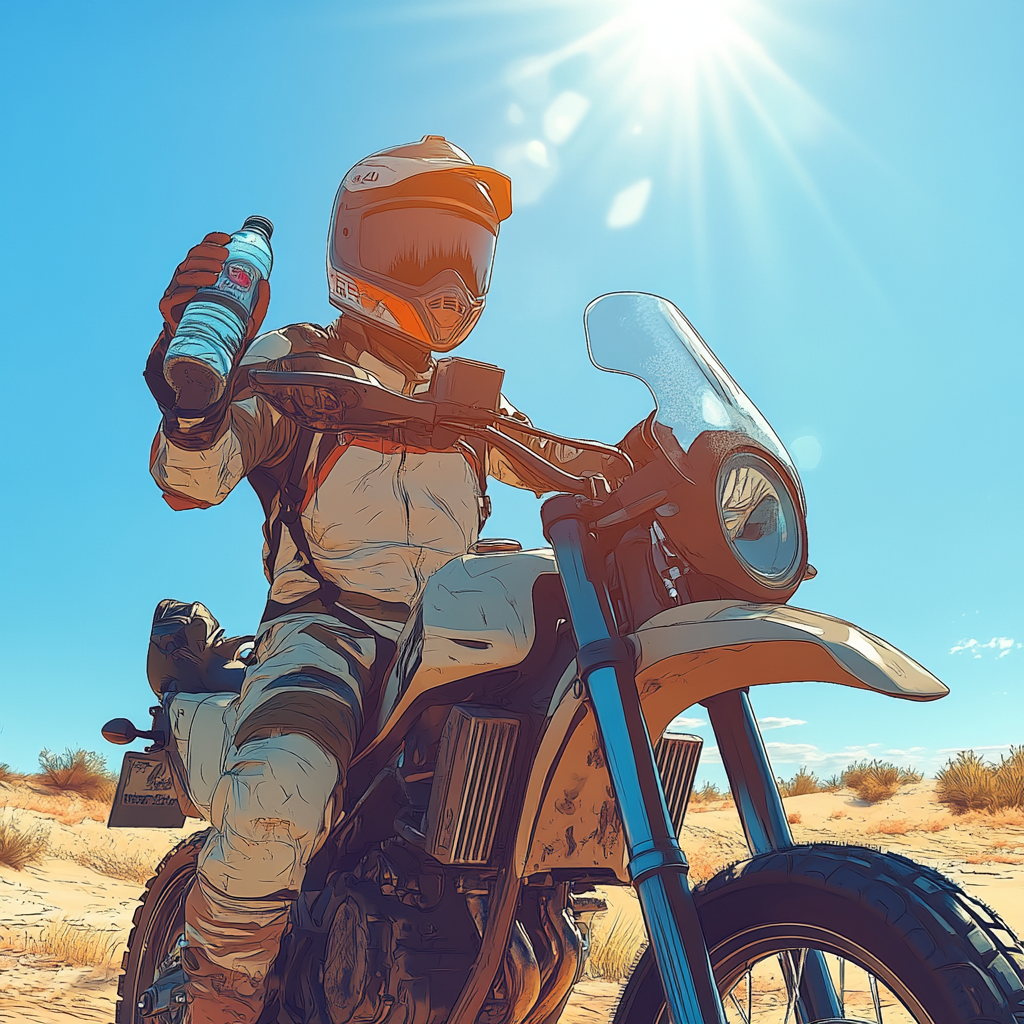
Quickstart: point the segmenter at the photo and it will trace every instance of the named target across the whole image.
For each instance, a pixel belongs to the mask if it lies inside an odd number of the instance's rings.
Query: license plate
[[[107,827],[133,827],[180,828],[184,823],[185,816],[180,808],[166,750],[147,752],[126,751]]]

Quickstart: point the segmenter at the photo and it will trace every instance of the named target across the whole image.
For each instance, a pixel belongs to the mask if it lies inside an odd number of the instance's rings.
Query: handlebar
[[[412,440],[430,438],[436,433],[455,435],[451,438],[479,438],[550,485],[550,490],[597,497],[595,480],[562,470],[505,431],[511,431],[602,455],[621,458],[632,469],[628,457],[615,447],[596,442],[563,438],[493,410],[451,401],[399,394],[370,379],[361,379],[343,373],[320,370],[252,369],[249,373],[250,386],[282,414],[315,432],[335,432],[406,433]]]

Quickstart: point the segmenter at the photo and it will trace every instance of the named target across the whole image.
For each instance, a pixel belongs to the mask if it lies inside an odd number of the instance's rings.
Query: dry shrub
[[[86,925],[62,920],[48,925],[37,938],[26,935],[23,941],[15,945],[9,939],[4,942],[4,947],[14,952],[32,954],[70,965],[114,968],[119,964],[123,938],[121,934],[99,929]]]
[[[996,863],[1001,864],[1020,864],[1024,863],[1024,857],[1005,855],[1007,854],[978,854],[965,858],[966,863],[975,865]]]
[[[685,851],[689,867],[689,877],[691,886],[708,880],[730,863],[736,859],[727,852],[712,846],[704,846]]]
[[[798,824],[802,822],[802,816],[801,812],[790,812],[787,816],[787,820],[789,824]]]
[[[974,811],[1002,812],[1024,807],[1024,746],[1011,746],[1008,754],[1001,756],[998,765],[987,762],[972,750],[960,751],[937,775],[936,797],[939,801],[948,805],[956,815]]]
[[[962,751],[937,773],[936,799],[950,807],[958,815],[973,810],[996,810],[994,787],[994,767],[973,751]]]
[[[39,755],[40,772],[36,779],[45,787],[62,792],[74,792],[86,798],[111,801],[116,790],[117,776],[106,768],[105,759],[96,752],[67,748],[63,754],[55,754],[45,748]]]
[[[1011,808],[1003,810],[976,812],[969,812],[965,820],[973,824],[981,824],[990,828],[1011,827],[1024,828],[1024,808]]]
[[[846,787],[852,789],[860,800],[867,803],[877,803],[892,797],[901,786],[922,781],[922,775],[911,769],[901,768],[891,763],[877,760],[858,762],[850,765],[841,775],[842,784]]]
[[[110,810],[110,804],[99,800],[83,799],[75,793],[49,792],[42,792],[27,785],[20,785],[3,792],[3,798],[5,807],[30,811],[53,818],[65,825],[76,825],[87,819],[103,822],[107,820]]]
[[[638,909],[634,913],[620,907],[607,927],[595,928],[592,932],[592,940],[587,962],[587,974],[592,978],[611,981],[619,981],[627,977],[647,944],[647,939],[642,917]]]
[[[867,830],[869,834],[896,835],[905,835],[913,826],[904,818],[899,819],[889,819],[878,822]]]
[[[818,778],[813,772],[809,772],[806,766],[802,766],[791,780],[777,779],[778,788],[782,797],[789,797],[813,794],[822,791]]]
[[[46,831],[39,826],[30,826],[16,820],[12,817],[0,819],[0,863],[20,871],[26,866],[39,861],[48,848],[48,837]]]
[[[690,798],[690,803],[705,804],[727,801],[731,798],[731,793],[720,790],[716,784],[710,782],[705,782],[703,786],[693,791]]]
[[[829,778],[820,784],[820,791],[830,793],[834,793],[843,788],[843,783],[841,775],[834,775]]]
[[[921,830],[935,833],[947,829],[951,823],[951,819],[946,817],[938,819],[934,819],[917,827]]]
[[[846,812],[841,809],[834,809],[829,815],[829,820],[837,820],[846,817]]]
[[[119,850],[112,844],[108,847],[91,845],[71,850],[57,847],[52,850],[52,855],[59,859],[68,860],[110,877],[144,885],[154,875],[155,865],[155,857]]]
[[[1024,746],[1011,746],[1009,754],[1001,757],[1000,762],[995,768],[994,777],[994,790],[995,800],[997,808],[1024,807]]]

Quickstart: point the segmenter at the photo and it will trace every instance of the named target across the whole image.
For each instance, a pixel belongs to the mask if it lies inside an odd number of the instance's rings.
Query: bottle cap
[[[267,218],[257,215],[247,217],[242,226],[242,230],[254,230],[260,232],[270,241],[274,228],[273,223]]]

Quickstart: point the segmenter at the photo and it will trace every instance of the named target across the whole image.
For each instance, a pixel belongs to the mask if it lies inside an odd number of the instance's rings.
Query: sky
[[[148,453],[159,415],[140,375],[160,323],[156,305],[179,259],[209,230],[233,231],[252,212],[275,221],[272,300],[266,326],[332,320],[323,268],[331,199],[344,172],[366,153],[438,133],[512,177],[514,214],[502,227],[486,313],[460,354],[503,365],[508,398],[549,431],[615,442],[650,410],[641,385],[590,367],[581,330],[584,305],[601,292],[631,288],[663,294],[681,308],[796,456],[808,497],[810,559],[820,572],[791,602],[850,620],[903,649],[951,686],[949,697],[925,706],[815,682],[757,688],[752,695],[778,775],[805,766],[826,775],[861,757],[881,757],[932,771],[956,750],[971,746],[993,756],[1024,739],[1024,622],[1021,441],[1024,128],[1022,124],[1024,9],[1016,0],[734,0],[315,2],[66,3],[10,0],[0,5],[0,287],[3,586],[0,592],[0,761],[31,771],[41,747],[105,749],[99,726],[114,715],[147,722],[146,650],[153,607],[164,597],[204,601],[232,634],[254,631],[264,602],[259,503],[244,485],[214,510],[171,512],[148,475]],[[543,544],[534,497],[495,484],[489,534]],[[706,737],[705,776],[720,778],[705,714],[687,711],[687,726]]]

